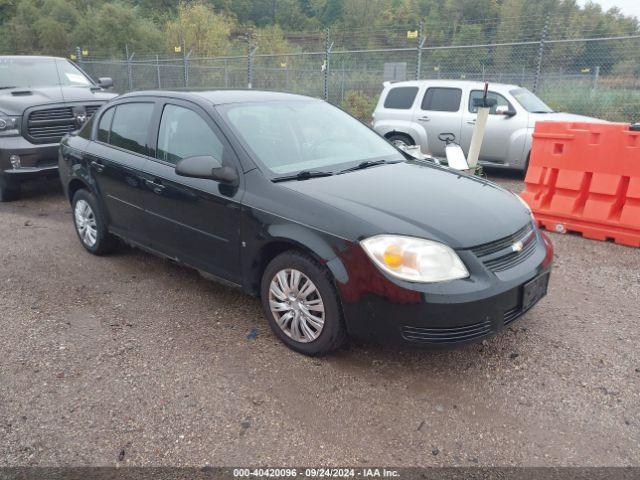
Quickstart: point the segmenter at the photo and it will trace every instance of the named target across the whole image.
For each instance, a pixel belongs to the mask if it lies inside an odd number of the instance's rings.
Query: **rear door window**
[[[428,111],[453,112],[459,111],[461,103],[462,91],[461,89],[451,88],[433,87],[427,89],[423,98],[421,108]]]
[[[154,103],[148,103],[137,102],[121,104],[116,107],[114,117],[112,123],[109,141],[111,145],[125,149],[138,154],[147,155],[147,140],[154,107]]]
[[[418,91],[418,87],[396,87],[391,89],[388,93],[384,103],[384,108],[399,109],[411,109]]]

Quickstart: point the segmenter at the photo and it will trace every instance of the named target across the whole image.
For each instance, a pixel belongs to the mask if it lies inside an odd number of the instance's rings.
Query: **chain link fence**
[[[529,37],[516,42],[501,41],[499,30],[491,43],[476,41],[439,42],[437,38],[424,33],[430,29],[421,24],[412,29],[398,29],[382,32],[327,31],[310,34],[288,34],[286,39],[292,51],[278,54],[263,52],[248,40],[245,55],[199,58],[184,51],[174,55],[124,52],[121,58],[91,55],[91,48],[78,48],[74,56],[78,64],[94,78],[112,76],[117,92],[148,89],[197,89],[250,88],[293,92],[322,98],[350,109],[359,104],[361,118],[369,115],[382,88],[382,82],[421,79],[460,79],[517,84],[531,89],[554,109],[617,121],[640,121],[640,35],[573,37],[558,24],[551,24],[548,19],[539,22],[539,30],[530,29]]]

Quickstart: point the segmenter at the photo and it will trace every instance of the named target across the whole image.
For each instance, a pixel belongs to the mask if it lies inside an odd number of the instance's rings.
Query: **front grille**
[[[403,338],[409,341],[416,342],[444,344],[461,342],[470,340],[488,335],[491,331],[491,325],[489,321],[485,321],[460,327],[448,328],[426,328],[410,326],[402,326],[401,330]]]
[[[530,223],[513,234],[493,242],[491,242],[474,247],[471,250],[487,268],[494,272],[500,272],[512,268],[528,259],[535,252],[536,246],[536,235],[532,224]],[[522,242],[522,249],[516,252],[513,247],[517,242]]]
[[[33,121],[46,121],[59,120],[72,119],[74,118],[73,111],[71,107],[62,107],[60,108],[56,108],[40,110],[35,111],[31,113],[29,119]]]
[[[474,247],[471,249],[476,256],[481,257],[490,255],[511,246],[512,244],[529,234],[533,229],[532,224],[529,223],[515,233],[507,237],[491,242]]]
[[[77,118],[78,115],[86,115],[87,120],[100,108],[101,104],[83,105],[48,108],[31,111],[28,116],[27,123],[27,134],[30,139],[36,143],[51,142],[51,143],[59,141],[63,136],[78,129],[79,125]]]
[[[102,106],[100,105],[88,105],[85,107],[87,118],[87,119],[91,118],[95,112]]]

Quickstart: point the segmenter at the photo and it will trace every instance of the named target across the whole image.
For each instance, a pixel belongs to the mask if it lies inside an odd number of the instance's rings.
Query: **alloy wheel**
[[[269,285],[269,307],[279,328],[289,337],[297,342],[308,343],[317,339],[321,333],[324,325],[325,315],[324,303],[317,287],[306,275],[298,270],[289,268],[278,271]]]
[[[97,241],[97,224],[94,212],[89,203],[85,199],[80,199],[75,203],[74,213],[76,228],[80,238],[87,247],[93,247]]]

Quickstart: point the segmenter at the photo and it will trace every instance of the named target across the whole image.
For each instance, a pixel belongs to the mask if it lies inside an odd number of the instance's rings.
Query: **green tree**
[[[229,53],[231,44],[230,35],[235,26],[233,19],[227,15],[215,13],[212,7],[200,1],[190,3],[180,3],[177,12],[177,17],[167,22],[165,26],[165,45],[172,50],[174,46],[184,45],[188,51],[192,50],[193,54],[199,56],[219,56]]]
[[[34,0],[23,0],[18,5],[13,16],[6,24],[3,30],[7,35],[7,46],[10,53],[25,54],[31,54],[40,53],[40,47],[38,43],[38,33],[36,25],[41,16],[38,6]]]
[[[96,13],[96,25],[95,40],[98,44],[93,48],[99,50],[97,53],[121,56],[125,51],[126,46],[130,51],[141,52],[155,51],[162,42],[162,34],[151,21],[140,17],[136,9],[126,4],[118,2],[104,3]]]
[[[41,17],[35,21],[35,26],[40,51],[46,53],[62,56],[66,56],[72,48],[73,38],[71,34],[73,27],[77,22],[78,16],[77,10],[70,4],[62,0],[45,0],[40,10]]]

